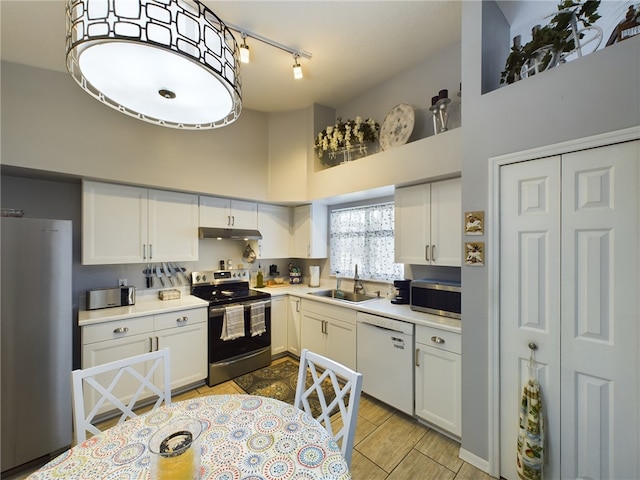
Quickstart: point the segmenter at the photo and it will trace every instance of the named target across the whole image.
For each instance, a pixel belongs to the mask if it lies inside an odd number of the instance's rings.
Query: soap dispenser
[[[259,264],[257,273],[256,278],[256,286],[257,288],[261,288],[264,287],[264,279],[262,270],[260,264]]]

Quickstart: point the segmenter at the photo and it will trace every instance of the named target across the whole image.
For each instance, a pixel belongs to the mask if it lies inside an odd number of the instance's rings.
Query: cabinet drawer
[[[306,299],[304,299],[302,303],[302,309],[303,313],[307,313],[307,312],[333,319],[336,319],[344,321],[354,325],[356,324],[356,310],[352,310],[352,309]]]
[[[197,309],[182,310],[154,315],[154,328],[156,331],[171,328],[195,324],[198,323],[203,323],[207,321],[207,308],[195,308]]]
[[[416,343],[418,343],[454,353],[461,354],[461,335],[457,333],[438,329],[421,325],[416,325]]]
[[[125,337],[129,337],[134,335],[153,332],[154,326],[154,320],[153,316],[138,317],[92,325],[82,327],[82,344],[84,345],[102,341],[116,339]]]

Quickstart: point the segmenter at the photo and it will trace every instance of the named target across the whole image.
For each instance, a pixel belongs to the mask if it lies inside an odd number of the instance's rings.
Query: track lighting
[[[249,46],[246,44],[246,40],[247,34],[243,32],[241,34],[243,41],[239,48],[240,54],[240,59],[241,63],[249,64],[250,60],[250,53]]]
[[[298,54],[294,54],[294,58],[293,73],[294,79],[301,79],[303,78],[303,74],[302,69],[299,63],[298,64],[298,59],[299,55]]]

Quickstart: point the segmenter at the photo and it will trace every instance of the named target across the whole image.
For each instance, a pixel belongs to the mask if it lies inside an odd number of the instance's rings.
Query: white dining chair
[[[363,375],[337,362],[303,348],[301,353],[299,370],[294,403],[296,407],[304,411],[318,421],[341,447],[341,452],[350,468],[357,420],[359,403],[362,387]],[[322,386],[328,380],[335,397],[328,404]],[[321,409],[319,414],[314,415],[309,400],[316,397],[319,401]],[[335,421],[342,419],[342,427],[335,432],[332,423],[332,416]],[[311,373],[311,385],[307,387],[307,372]]]
[[[119,424],[130,418],[137,416],[134,410],[140,400],[156,398],[152,410],[163,404],[171,405],[170,360],[169,348],[159,350],[87,368],[72,371],[73,414],[76,437],[78,445],[86,440],[86,433],[99,434],[100,430],[93,424],[97,415],[103,413],[105,408],[122,412],[117,423]],[[127,397],[132,394],[127,403],[116,396],[114,390],[118,385],[122,386],[126,382]],[[96,394],[96,402],[92,405],[87,405],[92,392]],[[162,380],[162,387],[155,384],[154,378]]]

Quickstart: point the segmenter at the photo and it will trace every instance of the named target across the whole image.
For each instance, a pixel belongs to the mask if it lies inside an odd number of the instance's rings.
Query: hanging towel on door
[[[523,480],[542,480],[542,474],[544,459],[544,447],[543,410],[542,399],[539,382],[535,378],[530,378],[523,389],[519,415],[519,424],[517,444],[517,470],[519,478]]]
[[[265,302],[257,302],[250,305],[251,310],[250,311],[251,336],[256,336],[261,335],[266,332],[265,315]]]
[[[235,306],[225,306],[222,329],[220,340],[227,341],[242,337],[245,335],[244,320],[244,305],[237,305]]]

